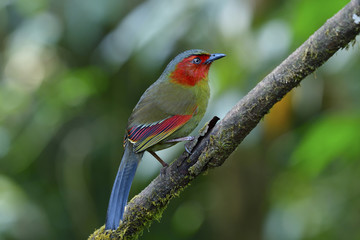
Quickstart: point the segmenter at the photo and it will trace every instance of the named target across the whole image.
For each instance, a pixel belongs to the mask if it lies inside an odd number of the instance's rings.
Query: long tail
[[[143,156],[143,152],[139,153],[133,153],[133,145],[130,143],[126,143],[125,149],[122,160],[119,167],[112,190],[108,206],[106,222],[105,229],[116,229],[119,225],[120,220],[123,218],[124,209],[127,203],[129,193],[134,176],[139,162]]]

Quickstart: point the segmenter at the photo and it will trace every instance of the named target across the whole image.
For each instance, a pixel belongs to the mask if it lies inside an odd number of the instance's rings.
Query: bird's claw
[[[189,150],[187,146],[184,146],[185,150],[188,154],[192,154],[193,153]]]
[[[160,176],[162,177],[166,176],[166,172],[169,166],[168,163],[166,166],[162,166],[164,167],[160,169]]]

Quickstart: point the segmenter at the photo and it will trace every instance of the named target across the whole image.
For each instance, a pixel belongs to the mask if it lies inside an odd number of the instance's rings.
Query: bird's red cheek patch
[[[187,58],[186,58],[176,66],[175,70],[169,76],[171,80],[172,81],[179,84],[189,86],[195,86],[197,82],[198,82],[206,78],[207,78],[208,73],[210,65],[211,64],[204,64],[204,62],[210,57],[207,55],[201,55],[199,56],[191,56]],[[201,63],[199,64],[195,64],[191,61],[197,57],[201,59]]]

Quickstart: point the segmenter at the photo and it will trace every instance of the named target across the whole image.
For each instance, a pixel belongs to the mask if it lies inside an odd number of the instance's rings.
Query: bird
[[[206,51],[198,49],[191,49],[183,52],[176,56],[167,66],[160,76],[143,94],[129,117],[124,140],[124,152],[113,186],[108,206],[105,227],[106,230],[113,230],[117,229],[123,217],[124,212],[128,199],[130,189],[138,165],[145,151],[147,151],[155,157],[164,167],[169,166],[155,152],[169,147],[180,141],[193,139],[188,136],[197,126],[205,113],[210,95],[208,76],[209,69],[212,63],[216,60],[224,57],[227,55],[220,53],[211,54]]]

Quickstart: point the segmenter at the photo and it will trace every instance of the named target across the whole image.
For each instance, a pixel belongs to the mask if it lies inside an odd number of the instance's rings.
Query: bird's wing
[[[127,138],[130,142],[134,144],[134,151],[139,152],[143,151],[159,142],[163,140],[174,132],[181,127],[192,118],[193,115],[173,115],[163,120],[148,124],[142,124],[133,126],[127,130]]]

